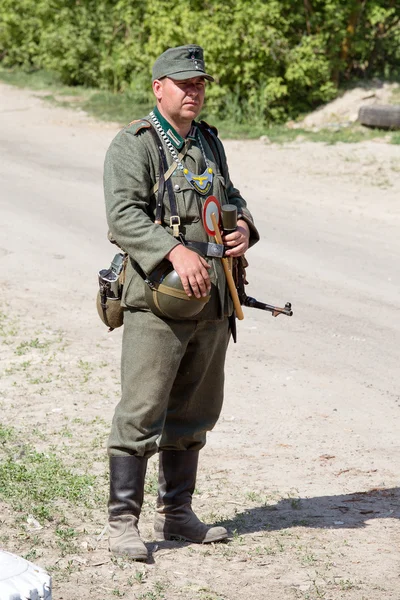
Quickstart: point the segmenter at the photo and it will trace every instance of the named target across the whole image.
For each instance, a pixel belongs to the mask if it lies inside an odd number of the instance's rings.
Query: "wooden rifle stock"
[[[244,316],[243,311],[241,306],[233,276],[229,266],[229,258],[223,258],[221,259],[230,294],[233,302],[236,315],[239,320],[243,320]],[[211,218],[215,235],[215,239],[216,243],[221,244],[223,243],[222,238],[217,221],[216,213],[212,213]]]

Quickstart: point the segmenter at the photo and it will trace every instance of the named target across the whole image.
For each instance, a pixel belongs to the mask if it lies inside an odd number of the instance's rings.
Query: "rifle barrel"
[[[286,303],[284,308],[274,306],[258,301],[254,298],[250,297],[246,295],[243,302],[244,305],[253,308],[255,308],[271,312],[274,317],[278,316],[279,314],[283,314],[287,316],[292,316],[293,313],[290,301]]]

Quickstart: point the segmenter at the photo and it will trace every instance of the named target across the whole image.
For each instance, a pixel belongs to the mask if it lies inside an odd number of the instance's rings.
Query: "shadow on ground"
[[[264,531],[275,531],[302,526],[309,528],[326,528],[333,529],[366,527],[369,520],[376,518],[400,518],[400,488],[375,488],[365,491],[344,495],[315,497],[311,498],[292,498],[284,499],[275,504],[268,504],[238,512],[234,518],[220,521],[213,524],[225,526],[231,536]],[[149,551],[149,563],[154,563],[153,555],[160,550],[171,550],[190,545],[190,542],[178,541],[164,541],[145,544]]]
[[[294,498],[284,499],[275,504],[268,504],[238,512],[234,518],[218,522],[218,525],[222,525],[228,529],[230,533],[242,534],[266,530],[271,531],[301,526],[315,528],[353,528],[366,527],[369,520],[376,518],[400,518],[400,488],[395,488],[376,488],[366,491],[344,495],[315,497],[311,498]]]

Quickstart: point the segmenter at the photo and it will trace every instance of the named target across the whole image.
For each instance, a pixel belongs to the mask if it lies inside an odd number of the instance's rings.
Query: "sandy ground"
[[[302,121],[296,122],[291,122],[290,126],[296,128],[316,128],[332,126],[357,122],[360,107],[375,105],[384,105],[393,104],[394,96],[398,94],[399,87],[399,83],[388,83],[372,81],[366,83],[363,87],[356,87],[345,92],[334,100],[320,107],[305,117]]]
[[[355,145],[295,143],[280,146],[254,141],[228,141],[226,145],[232,177],[248,201],[263,240],[249,252],[248,294],[270,303],[293,302],[294,316],[273,318],[267,313],[246,308],[237,344],[230,347],[226,371],[226,397],[223,413],[202,454],[195,508],[207,521],[223,521],[232,533],[229,543],[207,547],[178,543],[155,544],[152,540],[154,492],[149,486],[140,526],[152,556],[142,565],[110,558],[104,534],[107,474],[104,448],[109,425],[119,392],[118,366],[121,330],[108,334],[95,313],[96,271],[108,266],[114,250],[107,241],[102,192],[102,164],[106,149],[119,126],[100,124],[79,113],[49,107],[33,94],[0,84],[1,308],[2,318],[0,400],[2,426],[18,431],[20,445],[25,441],[39,452],[53,452],[74,471],[96,474],[101,497],[89,511],[78,503],[67,507],[67,520],[74,533],[75,545],[58,544],[60,524],[39,519],[37,524],[8,497],[0,503],[0,546],[29,558],[53,572],[54,598],[106,600],[117,597],[148,600],[192,599],[345,600],[400,599],[399,468],[400,378],[398,365],[400,342],[399,294],[400,218],[398,191],[400,180],[400,147],[377,141]]]

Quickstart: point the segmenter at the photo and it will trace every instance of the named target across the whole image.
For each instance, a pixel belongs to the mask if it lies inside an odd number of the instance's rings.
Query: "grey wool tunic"
[[[155,224],[156,204],[156,194],[151,191],[159,176],[159,155],[149,128],[150,117],[131,124],[118,133],[112,142],[106,155],[104,171],[104,189],[108,224],[113,237],[121,248],[128,253],[130,260],[128,264],[122,301],[124,307],[149,310],[144,294],[143,274],[149,275],[180,240],[173,237],[170,222],[171,212],[167,190],[164,191],[162,225]],[[207,166],[196,135],[200,137],[207,161],[214,174],[211,194],[217,197],[221,205],[228,203],[236,205],[239,213],[248,224],[251,232],[250,245],[258,241],[259,237],[246,203],[239,191],[233,185],[230,178],[224,148],[218,137],[213,133],[217,151],[215,156],[200,128],[194,123],[195,134],[182,163],[195,174],[203,173]],[[181,224],[180,231],[187,240],[202,242],[216,241],[207,235],[202,223],[202,210],[205,197],[200,196],[192,187],[180,169],[176,169],[171,178]],[[200,319],[220,319],[232,313],[233,308],[220,259],[206,258],[211,266],[212,297],[217,295],[219,299],[199,314]],[[170,166],[174,161],[164,141],[164,150]],[[179,137],[177,133],[174,137],[179,144]]]

